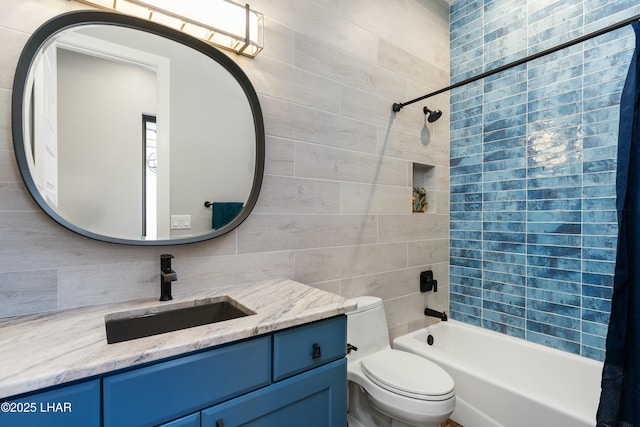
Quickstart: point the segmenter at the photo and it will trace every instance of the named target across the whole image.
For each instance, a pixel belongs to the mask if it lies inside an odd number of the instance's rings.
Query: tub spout
[[[440,319],[443,321],[447,321],[448,319],[445,311],[440,312],[429,308],[425,308],[424,312],[425,316],[435,317]]]

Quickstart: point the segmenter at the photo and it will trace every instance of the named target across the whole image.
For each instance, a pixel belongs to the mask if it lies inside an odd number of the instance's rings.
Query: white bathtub
[[[603,363],[460,322],[449,320],[394,339],[393,347],[428,358],[444,368],[453,378],[455,383],[456,408],[450,418],[466,427],[539,427],[544,426],[595,427],[595,416],[599,399]],[[434,337],[433,345],[427,345],[428,334]]]

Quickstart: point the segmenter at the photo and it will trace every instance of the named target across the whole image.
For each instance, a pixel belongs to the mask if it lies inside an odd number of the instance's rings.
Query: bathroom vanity
[[[125,425],[200,426],[269,425],[346,426],[346,313],[355,307],[341,297],[288,280],[280,280],[213,290],[191,299],[177,300],[177,304],[223,297],[238,301],[256,313],[244,317],[113,344],[107,344],[104,324],[106,315],[115,312],[157,310],[158,301],[146,301],[80,309],[44,315],[25,316],[0,321],[0,352],[7,357],[0,368],[0,425],[25,426],[121,426]]]

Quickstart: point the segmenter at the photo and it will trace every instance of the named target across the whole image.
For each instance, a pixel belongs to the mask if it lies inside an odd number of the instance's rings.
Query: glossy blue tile
[[[464,221],[482,221],[482,212],[464,211],[456,211],[450,213],[450,220],[453,221],[461,220]]]
[[[606,198],[615,197],[615,183],[610,185],[592,186],[585,186],[583,189],[583,195],[586,200],[597,198]]]
[[[482,289],[486,291],[491,291],[503,293],[522,297],[523,302],[526,297],[527,291],[525,286],[515,284],[503,283],[486,279],[485,279],[483,283]]]
[[[608,312],[599,311],[595,310],[583,309],[582,314],[582,319],[589,322],[600,323],[604,325],[608,325],[610,316],[610,313]]]
[[[579,211],[545,211],[527,211],[527,222],[551,222],[555,223],[562,222],[577,223],[581,222],[582,218],[582,213]]]
[[[451,248],[450,254],[452,257],[467,258],[482,259],[482,250],[474,250],[470,248]]]
[[[546,200],[529,200],[527,203],[528,209],[531,211],[543,211],[564,210],[568,211],[575,210],[582,210],[583,199],[552,200],[544,199]]]
[[[586,223],[583,226],[583,234],[588,235],[617,236],[618,230],[617,224],[609,224],[603,223],[598,224]]]
[[[548,245],[542,245],[530,244],[526,246],[528,256],[531,255],[553,257],[572,258],[577,259],[581,258],[583,249],[579,247],[558,246]]]
[[[462,266],[453,265],[449,268],[452,275],[457,275],[469,277],[482,278],[482,270],[478,268],[478,269],[474,268],[470,268]]]
[[[502,171],[512,169],[519,169],[527,167],[527,160],[525,156],[503,160],[499,160],[483,163],[482,168],[483,172],[489,172]]]
[[[582,350],[581,355],[588,358],[603,362],[605,359],[605,351],[603,350],[587,346],[582,346]]]
[[[593,285],[607,287],[613,287],[613,274],[589,273],[583,272],[582,277],[582,283],[586,286]],[[601,290],[600,291],[592,289],[588,290],[585,288],[582,289],[586,296],[590,292],[605,292]]]
[[[483,173],[482,178],[485,183],[519,180],[523,180],[523,183],[526,176],[526,168],[521,168],[519,169],[511,169],[503,170],[487,171]]]
[[[516,201],[520,200],[522,201],[526,200],[527,195],[525,190],[517,190],[513,191],[503,191],[483,192],[483,201],[487,202],[504,201]]]
[[[617,246],[617,237],[613,236],[600,236],[584,235],[582,239],[582,247],[589,250],[591,248],[598,248],[611,250],[615,250]]]
[[[572,246],[579,247],[581,243],[581,235],[573,235],[547,234],[543,234],[527,233],[527,243],[530,244],[553,245]]]
[[[585,161],[583,166],[584,173],[590,173],[615,170],[616,163],[614,159],[603,159],[605,160]]]
[[[490,302],[499,304],[500,306],[507,305],[517,307],[525,307],[526,298],[522,296],[509,294],[510,293],[499,292],[491,290],[483,289],[482,295],[485,302]],[[483,307],[487,308],[487,304]]]
[[[484,221],[498,221],[521,222],[526,222],[526,212],[522,211],[482,211],[482,217]]]
[[[488,300],[487,299],[483,299],[482,307],[484,311],[488,310],[512,316],[524,318],[526,314],[526,310],[525,308]]]
[[[527,318],[538,323],[556,326],[569,329],[579,330],[582,323],[580,319],[557,315],[551,312],[539,311],[528,308],[527,311]]]
[[[528,245],[521,243],[514,243],[495,241],[482,241],[482,249],[489,251],[504,252],[508,252],[522,254],[526,254],[527,249]]]
[[[489,231],[493,231],[509,233],[526,233],[526,223],[520,222],[496,221],[488,222],[484,221],[482,229],[486,232]]]
[[[580,283],[581,277],[581,273],[578,271],[573,271],[561,270],[550,268],[544,267],[528,266],[526,269],[527,276],[536,278],[549,279],[557,281],[563,281],[575,283],[577,284]]]
[[[466,193],[462,192],[460,193],[451,193],[450,198],[450,203],[463,203],[482,202],[482,192],[472,193]],[[455,228],[454,226],[450,228]]]
[[[501,252],[487,251],[485,250],[482,254],[482,259],[486,261],[513,264],[524,264],[526,261],[526,257],[525,255],[512,252]]]
[[[482,305],[482,299],[452,292],[450,296],[451,301],[469,306],[474,306],[480,308]]]
[[[603,211],[586,211],[586,209],[583,213],[583,221],[591,223],[617,223],[617,212],[609,210],[607,211],[601,210]]]
[[[527,224],[527,232],[533,234],[549,233],[556,234],[580,234],[582,229],[582,225],[578,223],[533,223],[531,222]]]
[[[459,167],[471,165],[480,165],[482,162],[482,158],[483,158],[482,154],[475,154],[471,155],[467,155],[462,157],[452,158],[450,160],[450,167],[454,168]]]
[[[462,311],[461,310],[463,306],[452,301],[450,305],[451,309],[450,315],[452,319],[467,323],[476,326],[480,327],[482,323],[480,316],[481,309],[477,309],[478,314],[474,316],[469,314]]]
[[[554,325],[550,325],[536,322],[528,319],[527,324],[527,330],[529,331],[556,337],[564,340],[576,342],[580,342],[580,330],[575,330],[563,328]]]
[[[526,201],[511,201],[503,202],[497,201],[495,202],[486,202],[482,204],[485,211],[523,211],[526,207]]]
[[[581,307],[571,306],[565,305],[551,302],[532,299],[527,299],[527,308],[534,310],[552,313],[559,315],[580,319],[581,311]]]
[[[450,210],[453,211],[481,211],[482,209],[482,204],[481,202],[459,203],[455,203],[451,202],[450,205]]]
[[[528,330],[527,333],[526,340],[543,345],[565,351],[576,354],[580,354],[580,347],[581,347],[579,343],[565,340],[555,337],[543,334]]]
[[[586,297],[597,298],[610,301],[612,296],[613,291],[612,287],[600,286],[594,286],[588,285],[583,282],[582,289],[582,295]]]
[[[487,277],[483,281],[485,287],[488,279],[489,279],[493,282],[523,287],[526,286],[526,277],[521,275],[514,275],[507,273],[503,273],[494,271]]]
[[[610,274],[613,275],[615,271],[615,261],[602,261],[587,259],[583,259],[582,271],[586,273]]]
[[[529,288],[527,295],[528,299],[550,302],[558,304],[571,306],[580,308],[581,304],[581,296],[578,294],[572,294],[541,289]],[[579,329],[579,322],[575,322],[575,329]]]
[[[526,323],[522,317],[509,315],[504,313],[496,312],[489,310],[483,310],[483,327],[502,333],[524,339]]]
[[[611,302],[610,300],[594,298],[590,297],[582,297],[582,307],[587,310],[594,310],[601,311],[607,313],[611,313]]]
[[[482,173],[475,173],[473,174],[456,174],[450,176],[450,185],[455,185],[466,184],[471,183],[482,182]]]
[[[493,172],[489,173],[486,173],[483,180],[482,190],[488,192],[502,191],[515,190],[524,190],[526,187],[526,180],[522,179],[509,180],[503,179],[496,181],[491,181],[486,179],[486,175],[492,174],[496,174],[498,172]],[[523,174],[524,174],[524,170],[518,170]],[[526,192],[524,195],[526,196]]]
[[[482,267],[484,271],[488,271],[506,273],[514,275],[519,275],[524,276],[527,272],[527,268],[523,265],[512,264],[490,261],[486,260],[482,262]]]
[[[555,269],[568,270],[580,271],[581,267],[581,260],[572,258],[566,258],[546,256],[530,255],[527,258],[527,262],[529,266],[546,267]]]
[[[581,290],[580,284],[576,282],[571,282],[559,280],[536,277],[530,274],[527,278],[527,288],[544,289],[573,294],[579,294]]]
[[[583,185],[588,186],[615,185],[616,181],[616,171],[605,171],[607,172],[589,173],[583,175]]]

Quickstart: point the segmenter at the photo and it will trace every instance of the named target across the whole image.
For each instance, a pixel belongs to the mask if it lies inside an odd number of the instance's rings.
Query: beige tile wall
[[[159,254],[169,252],[175,255],[174,267],[179,276],[174,293],[183,295],[194,289],[229,285],[279,277],[291,278],[348,296],[371,294],[384,298],[392,335],[404,333],[430,321],[421,314],[426,303],[440,311],[448,306],[448,169],[449,149],[447,93],[408,107],[396,115],[391,112],[391,103],[410,99],[448,84],[448,5],[440,0],[251,0],[251,6],[265,14],[265,50],[255,59],[232,56],[248,74],[259,94],[264,113],[266,133],[266,173],[262,192],[254,212],[236,231],[212,241],[185,246],[159,247],[134,247],[102,243],[73,234],[47,218],[30,199],[21,182],[12,151],[10,116],[11,86],[17,58],[30,33],[50,17],[66,11],[87,7],[72,0],[0,0],[0,40],[3,46],[0,58],[0,317],[48,311],[134,298],[154,297],[158,292]],[[411,214],[412,162],[435,166],[435,187],[429,194],[430,206],[427,214]],[[431,267],[439,283],[439,294],[423,296],[418,292],[418,273]],[[422,108],[425,104],[445,112],[443,118],[426,128]]]

